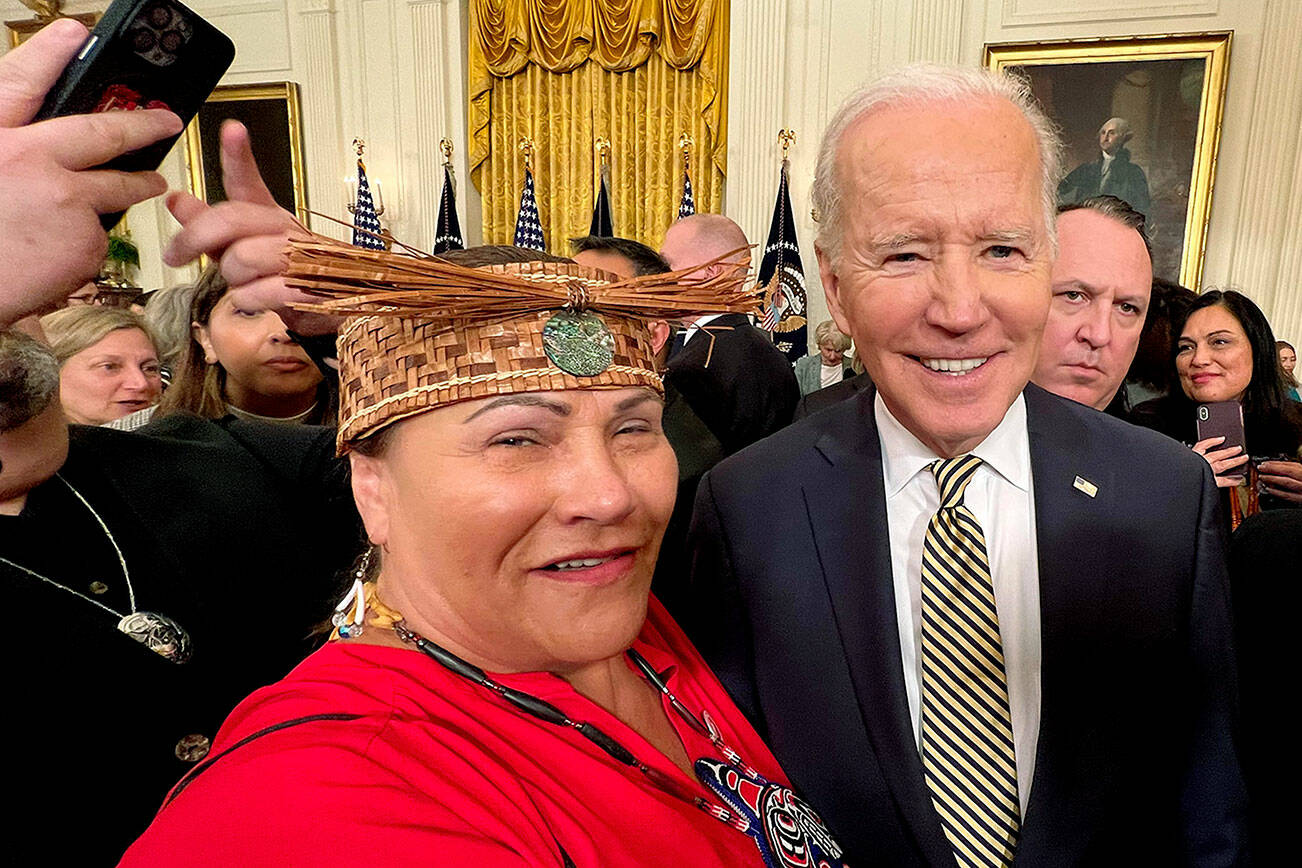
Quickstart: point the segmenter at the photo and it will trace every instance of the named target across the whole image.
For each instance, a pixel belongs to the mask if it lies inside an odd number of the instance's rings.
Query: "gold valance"
[[[700,63],[715,28],[716,9],[728,6],[718,0],[471,0],[471,41],[476,44],[486,72],[503,79],[519,72],[530,62],[550,72],[570,72],[591,58],[613,73],[641,66],[656,51],[672,68],[687,69]]]

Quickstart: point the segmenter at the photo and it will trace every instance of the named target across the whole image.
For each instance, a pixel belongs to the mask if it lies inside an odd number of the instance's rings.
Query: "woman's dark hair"
[[[221,365],[207,363],[203,348],[191,332],[184,352],[156,412],[156,418],[180,412],[192,413],[205,418],[220,418],[228,413],[224,396],[226,372]],[[208,324],[213,310],[230,288],[214,262],[204,272],[195,286],[189,309],[189,323]]]
[[[1189,306],[1199,298],[1197,294],[1177,283],[1160,278],[1153,278],[1150,302],[1136,354],[1126,377],[1127,381],[1136,382],[1163,394],[1179,390],[1178,379],[1171,361],[1171,349],[1180,332],[1172,332],[1172,323],[1177,320],[1183,324]]]
[[[1198,310],[1218,306],[1229,312],[1241,325],[1249,342],[1253,367],[1251,378],[1242,398],[1249,452],[1265,457],[1285,453],[1295,456],[1302,439],[1302,414],[1298,413],[1287,396],[1282,378],[1274,334],[1265,315],[1255,303],[1245,296],[1232,290],[1211,290],[1198,296],[1189,307],[1172,319],[1172,352],[1177,354],[1179,339],[1190,316]]]
[[[1294,374],[1284,370],[1281,364],[1280,369],[1282,379],[1286,388],[1297,388],[1299,384]],[[1276,340],[1276,358],[1278,362],[1278,352],[1286,348],[1293,352],[1296,358],[1296,350],[1289,342],[1282,340]]]
[[[204,349],[192,331],[180,362],[159,404],[154,419],[177,413],[188,413],[211,419],[221,418],[229,412],[225,395],[227,373],[220,363],[207,363]],[[230,289],[215,261],[204,272],[194,287],[189,311],[191,324],[208,326],[214,309]],[[313,424],[334,425],[337,412],[336,378],[327,376],[318,387],[317,408],[308,420]]]

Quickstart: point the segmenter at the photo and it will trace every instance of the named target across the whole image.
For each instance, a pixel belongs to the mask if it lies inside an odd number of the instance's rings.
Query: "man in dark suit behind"
[[[725,457],[722,444],[668,377],[665,382],[664,406],[661,422],[664,433],[674,451],[678,466],[678,485],[675,505],[661,544],[651,590],[672,614],[681,614],[688,572],[686,542],[697,487],[704,473]],[[587,236],[571,240],[574,260],[583,265],[604,270],[623,278],[664,273],[671,270],[668,264],[657,252],[635,240],[608,236]],[[670,327],[665,320],[648,322],[657,369],[664,371],[669,349]]]
[[[789,424],[800,393],[790,362],[774,345],[766,333],[752,325],[744,313],[699,317],[685,328],[671,352],[665,377],[666,387],[673,386],[720,441],[729,455]],[[661,253],[673,270],[681,270],[733,253],[748,260],[750,254],[737,252],[748,243],[738,224],[721,215],[697,214],[678,221],[667,231]],[[720,265],[709,265],[700,270],[707,273]]]
[[[1188,450],[1028,384],[1049,305],[1056,147],[1051,127],[1021,83],[980,72],[917,67],[890,76],[851,97],[825,132],[814,188],[822,282],[837,326],[852,335],[874,386],[718,464],[700,485],[693,527],[694,640],[857,865],[1238,865],[1244,860],[1243,787],[1231,731],[1235,693],[1223,545],[1210,473]]]

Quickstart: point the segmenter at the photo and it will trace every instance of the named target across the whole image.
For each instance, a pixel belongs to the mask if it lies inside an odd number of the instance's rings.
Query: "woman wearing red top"
[[[355,292],[341,282],[314,283],[337,297],[323,307],[358,315],[340,330],[341,450],[351,453],[353,492],[375,555],[336,617],[337,637],[282,681],[251,696],[227,719],[208,759],[175,789],[149,830],[127,853],[122,865],[311,865],[840,866],[840,850],[812,811],[791,793],[780,767],[671,618],[648,595],[656,554],[675,499],[677,463],[660,427],[661,401],[646,322],[613,299],[622,291],[655,295],[642,317],[702,311],[702,294],[656,277],[623,282],[558,259],[511,248],[484,248],[457,259],[481,270],[435,265],[439,285],[408,308],[372,307],[355,293],[375,290],[375,270]],[[411,270],[412,259],[322,243],[309,255],[297,247],[289,260],[291,280],[324,254],[342,264]],[[711,304],[722,310],[754,306],[738,279],[717,279]]]

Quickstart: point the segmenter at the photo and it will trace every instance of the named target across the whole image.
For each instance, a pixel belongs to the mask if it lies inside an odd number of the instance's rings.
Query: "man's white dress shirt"
[[[703,327],[724,314],[712,314],[697,318],[687,329],[684,335],[683,346],[702,330]]]
[[[1039,586],[1035,516],[1025,401],[1019,394],[1000,424],[971,452],[983,461],[966,489],[964,502],[982,525],[989,557],[1005,662],[1021,810],[1025,817],[1033,777],[1041,701],[1041,646]],[[878,393],[873,407],[881,446],[893,582],[906,692],[916,743],[921,751],[921,574],[923,543],[928,524],[940,507],[939,491],[928,466],[938,457],[892,416]]]

